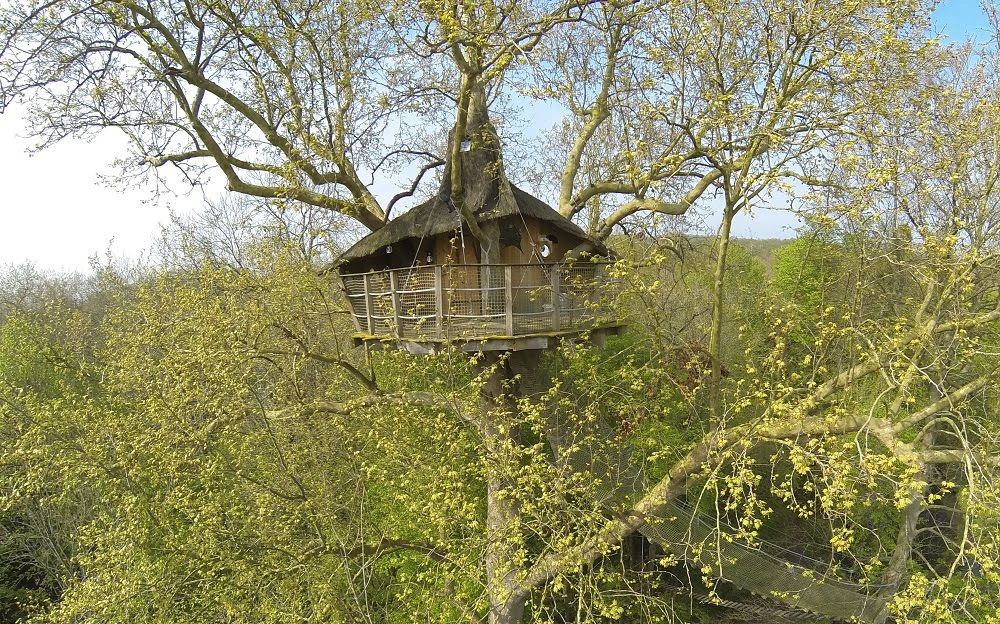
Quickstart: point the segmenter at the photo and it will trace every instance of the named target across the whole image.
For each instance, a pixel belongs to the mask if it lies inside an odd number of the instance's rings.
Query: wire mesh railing
[[[468,339],[517,336],[585,330],[614,323],[613,303],[617,283],[609,274],[607,263],[578,262],[567,264],[431,265],[341,275],[345,291],[357,330],[370,336],[415,339]]]

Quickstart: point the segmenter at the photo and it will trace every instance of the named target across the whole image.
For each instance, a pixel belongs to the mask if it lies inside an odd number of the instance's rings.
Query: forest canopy
[[[116,165],[122,183],[175,170],[191,185],[221,174],[231,194],[166,230],[155,263],[97,263],[91,276],[59,276],[13,267],[0,276],[0,619],[29,622],[675,622],[807,617],[874,622],[989,622],[1000,614],[1000,508],[997,399],[1000,223],[1000,102],[997,43],[947,45],[927,25],[934,3],[917,0],[735,0],[497,2],[13,0],[0,9],[0,108],[23,101],[41,147],[103,131],[123,132],[131,145]],[[483,183],[528,187],[613,253],[614,312],[628,327],[602,344],[575,335],[552,350],[470,353],[454,348],[422,356],[358,347],[334,261],[364,231],[377,231],[417,200],[442,197],[485,251],[497,236],[480,214]],[[805,223],[795,239],[769,248],[732,238],[733,224],[765,206],[792,210]],[[463,166],[472,154],[493,154],[478,171]],[[551,127],[529,134],[534,115],[553,117]]]

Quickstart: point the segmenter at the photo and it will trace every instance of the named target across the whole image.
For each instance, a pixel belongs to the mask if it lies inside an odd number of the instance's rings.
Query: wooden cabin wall
[[[583,239],[560,229],[552,223],[543,221],[538,221],[539,233],[535,240],[539,240],[542,236],[549,235],[556,237],[557,241],[552,244],[552,252],[549,257],[543,261],[547,263],[561,262],[565,255],[584,241]]]
[[[434,236],[433,244],[435,264],[443,265],[442,285],[445,292],[444,303],[445,311],[456,314],[479,313],[481,296],[479,292],[480,284],[479,273],[475,266],[479,264],[477,242],[470,232],[463,232],[464,236],[458,236],[457,232],[451,231]]]
[[[396,268],[406,268],[428,264],[427,255],[431,253],[431,264],[452,265],[479,263],[478,243],[469,232],[464,232],[464,249],[461,237],[456,238],[456,233],[449,231],[423,240],[413,237],[393,243],[391,252],[386,253],[382,250],[366,257],[358,258],[347,263],[339,270],[343,273],[361,273]],[[505,217],[500,224],[504,227],[516,229],[520,245],[500,244],[500,261],[505,264],[546,264],[560,261],[564,255],[583,241],[578,237],[564,231],[554,224],[531,217]],[[551,244],[552,252],[548,258],[540,258],[541,238],[546,235],[554,236],[557,242]]]
[[[444,265],[479,264],[477,241],[469,232],[465,232],[463,237],[456,236],[456,232],[447,232],[435,236],[433,240],[434,263]]]
[[[521,265],[537,265],[535,266],[519,266],[512,269],[513,285],[517,288],[529,288],[542,286],[547,283],[547,277],[541,266],[536,266],[543,260],[535,253],[538,244],[537,240],[540,233],[540,227],[537,219],[530,217],[519,218],[515,217],[507,217],[501,221],[501,232],[506,231],[510,234],[515,227],[520,240],[520,246],[508,245],[501,243],[501,260],[504,264]]]
[[[389,269],[403,269],[442,264],[445,313],[473,315],[495,312],[494,297],[502,301],[504,295],[481,290],[486,269],[479,269],[480,258],[478,242],[468,231],[458,238],[453,230],[423,239],[412,237],[393,243],[391,251],[386,254],[384,249],[367,257],[359,258],[347,263],[339,269],[343,273],[364,273]],[[499,224],[501,233],[500,260],[503,264],[518,265],[512,269],[517,307],[524,307],[523,312],[539,312],[548,300],[545,295],[528,297],[524,293],[536,288],[546,289],[551,279],[550,270],[542,266],[558,262],[582,241],[576,236],[547,221],[525,216],[504,218]],[[544,236],[553,236],[556,242],[548,242],[553,252],[546,258],[541,258],[540,251]],[[499,268],[491,276],[498,278],[503,270]]]
[[[385,252],[385,248],[369,256],[357,258],[346,263],[338,270],[342,273],[364,273],[372,271],[380,271],[388,269],[403,269],[427,265],[428,252],[432,253],[430,265],[443,263],[447,249],[446,241],[442,243],[437,236],[422,240],[415,238],[408,238],[392,244],[391,252]],[[469,253],[470,262],[475,262],[475,254]]]
[[[559,228],[555,224],[532,217],[508,217],[503,220],[502,225],[515,227],[520,237],[520,248],[509,245],[501,245],[501,261],[506,264],[545,264],[558,262],[571,250],[581,243],[582,239]],[[541,257],[540,252],[543,236],[554,236],[557,242],[551,243],[552,253],[546,258]]]
[[[513,245],[501,245],[501,259],[505,264],[520,265],[512,269],[514,304],[516,313],[541,313],[550,302],[551,269],[546,266],[558,262],[571,250],[581,242],[580,238],[561,229],[549,222],[532,217],[506,219],[500,230],[506,230],[509,238],[514,239],[512,229],[515,227],[520,238],[520,248]],[[547,241],[552,251],[546,259],[541,256],[541,245]],[[547,236],[554,237],[555,242],[550,238],[543,240]]]

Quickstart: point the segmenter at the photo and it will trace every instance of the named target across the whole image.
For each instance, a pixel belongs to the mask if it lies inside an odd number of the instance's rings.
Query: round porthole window
[[[550,255],[552,250],[550,244],[547,242],[543,242],[540,246],[540,254],[542,258],[546,258]]]

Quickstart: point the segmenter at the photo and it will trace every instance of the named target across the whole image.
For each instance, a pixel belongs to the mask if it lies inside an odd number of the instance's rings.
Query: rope
[[[812,621],[827,618],[823,615],[794,609],[782,609],[771,606],[724,599],[717,597],[711,597],[698,593],[693,593],[692,596],[702,604],[722,607],[760,616],[779,617],[793,620],[806,621]]]
[[[773,551],[794,555],[798,563],[805,562],[813,565],[824,580],[851,585],[861,590],[861,585],[853,581],[839,578],[825,572],[819,568],[831,569],[830,562],[818,560],[803,553],[757,538],[755,546],[744,543],[739,543],[744,549],[756,551],[778,563],[797,563],[774,553]],[[691,513],[691,518],[704,526],[715,529],[715,525],[705,520],[706,514],[697,511],[686,501],[678,500],[673,501],[673,505]],[[733,533],[738,533],[737,529],[719,517],[717,524]],[[838,563],[837,570],[847,575],[851,575],[851,570]],[[869,584],[864,587],[877,589],[890,586],[886,584]],[[765,545],[771,552],[765,550]]]

